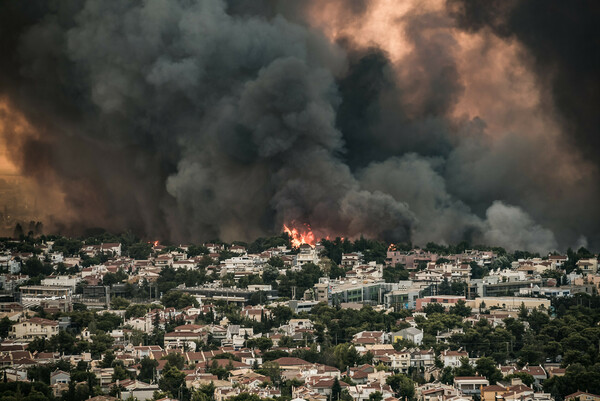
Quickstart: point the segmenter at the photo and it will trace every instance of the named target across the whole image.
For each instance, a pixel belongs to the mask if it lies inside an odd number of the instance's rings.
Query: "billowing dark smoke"
[[[528,48],[537,46],[487,20],[471,27],[459,6],[429,10],[411,9],[399,21],[400,33],[412,49],[397,59],[376,42],[364,47],[352,35],[334,38],[316,22],[311,7],[331,7],[336,2],[293,2],[232,0],[115,2],[91,0],[44,2],[0,1],[0,98],[25,117],[30,130],[13,139],[10,123],[4,125],[4,139],[23,173],[62,190],[69,218],[54,217],[58,222],[74,228],[99,225],[114,230],[133,229],[142,234],[175,240],[240,239],[278,232],[284,222],[309,223],[320,234],[351,236],[362,234],[397,241],[477,242],[543,251],[575,244],[582,237],[593,246],[600,245],[599,210],[588,210],[598,192],[597,171],[581,160],[566,128],[544,138],[549,105],[535,106],[541,116],[529,132],[519,132],[529,112],[505,101],[496,118],[459,112],[473,92],[483,91],[474,71],[480,65],[493,65],[488,54],[474,51],[472,60],[465,60],[456,23],[502,43],[515,37]],[[336,13],[336,25],[367,19],[376,2],[352,1]],[[541,77],[534,89],[541,91],[557,79],[547,74],[544,59],[533,53],[533,61],[523,57],[518,68],[532,69]],[[597,127],[587,121],[574,135],[597,135]],[[567,163],[577,169],[557,177],[551,163],[562,166]],[[554,91],[557,110],[564,100]],[[486,23],[494,27],[480,33]],[[564,160],[561,150],[573,156]]]
[[[449,9],[461,28],[471,31],[478,31],[489,29],[495,34],[508,40],[517,40],[525,46],[540,81],[549,91],[557,112],[562,116],[565,129],[569,131],[571,140],[595,163],[600,164],[596,151],[600,146],[600,114],[597,109],[600,104],[600,65],[598,23],[600,16],[600,4],[593,0],[573,2],[574,3],[557,0],[488,1],[484,0],[448,0]]]

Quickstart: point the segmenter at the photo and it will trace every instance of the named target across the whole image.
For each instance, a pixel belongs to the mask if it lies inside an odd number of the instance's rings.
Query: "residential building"
[[[62,383],[67,384],[70,382],[70,373],[62,371],[58,369],[51,373],[50,378],[50,385],[54,385],[58,383]]]
[[[392,344],[400,340],[407,340],[412,342],[417,345],[421,345],[423,340],[423,331],[419,329],[412,327],[408,327],[410,328],[403,329],[398,332],[392,334]]]
[[[462,394],[467,395],[480,395],[481,389],[489,385],[489,381],[485,377],[477,376],[472,376],[468,377],[462,376],[464,377],[454,377],[454,387],[458,389]]]
[[[456,304],[460,300],[465,300],[467,299],[463,296],[439,295],[435,296],[431,296],[420,298],[416,300],[416,311],[422,311],[426,306],[430,304],[435,303],[442,305],[444,308],[448,309]]]
[[[48,339],[54,335],[58,334],[59,328],[59,322],[37,317],[35,317],[25,321],[14,324],[11,328],[9,337],[14,339],[29,340],[29,341],[38,338]]]
[[[589,274],[594,274],[598,272],[598,260],[595,258],[590,258],[588,259],[580,259],[577,263],[576,265],[581,271],[584,275]]]
[[[594,394],[586,392],[578,391],[576,392],[565,396],[564,400],[567,401],[600,401],[600,395],[599,395]]]
[[[469,357],[468,353],[459,349],[458,351],[447,350],[441,351],[440,357],[443,363],[444,363],[444,367],[448,367],[455,368],[461,366],[461,359]]]
[[[518,311],[523,304],[529,311],[535,308],[539,309],[541,308],[549,310],[550,306],[550,300],[546,299],[523,297],[480,297],[472,300],[466,300],[466,305],[474,309],[480,309],[483,304],[487,308],[493,308],[491,307],[501,308],[508,311]]]

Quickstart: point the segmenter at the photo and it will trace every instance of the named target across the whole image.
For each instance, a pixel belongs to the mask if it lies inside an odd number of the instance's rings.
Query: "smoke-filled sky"
[[[45,211],[47,228],[69,233],[97,225],[116,232],[129,229],[147,237],[184,241],[249,239],[280,232],[283,223],[310,224],[318,235],[367,236],[393,241],[455,243],[461,240],[540,252],[584,245],[600,249],[599,70],[599,4],[594,1],[566,2],[559,0],[434,0],[430,1],[362,0],[159,0],[117,1],[95,0],[0,0],[0,143],[6,148],[0,157],[0,169],[15,169],[34,183],[34,194]]]

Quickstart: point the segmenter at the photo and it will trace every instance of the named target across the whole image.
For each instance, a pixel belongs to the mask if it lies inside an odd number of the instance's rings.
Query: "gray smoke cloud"
[[[112,230],[132,229],[144,235],[180,241],[250,239],[279,231],[284,222],[310,223],[318,235],[367,236],[397,241],[454,243],[463,240],[542,252],[575,244],[583,234],[594,248],[600,242],[598,210],[583,212],[599,192],[595,172],[578,159],[576,148],[569,148],[562,131],[545,136],[547,109],[540,107],[539,125],[524,133],[530,111],[504,101],[498,112],[474,117],[455,114],[474,86],[466,71],[494,63],[486,52],[472,53],[473,60],[464,60],[454,16],[447,10],[409,11],[400,22],[404,37],[413,47],[402,60],[392,62],[389,54],[376,43],[360,47],[351,36],[333,41],[311,21],[310,6],[326,6],[315,0],[301,5],[284,2],[234,0],[115,2],[91,0],[67,2],[0,3],[0,42],[7,51],[0,63],[0,96],[28,120],[33,132],[19,141],[6,141],[23,173],[40,180],[51,172],[52,184],[64,193],[69,218],[54,217],[66,230],[99,225]],[[355,1],[336,17],[339,24],[367,17],[375,2]],[[564,166],[573,159],[574,170],[557,177],[552,165]],[[527,60],[520,60],[519,68],[527,68]],[[573,155],[564,160],[562,152]]]
[[[495,201],[486,212],[486,216],[484,236],[485,242],[491,243],[510,248],[515,244],[519,244],[524,249],[529,249],[535,252],[544,252],[549,249],[556,249],[557,245],[554,235],[551,231],[538,225],[524,211],[517,207],[506,205],[500,201]]]

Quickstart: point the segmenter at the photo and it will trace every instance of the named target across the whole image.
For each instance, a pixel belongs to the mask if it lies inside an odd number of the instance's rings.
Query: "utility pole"
[[[468,292],[467,299],[471,299],[470,292],[471,289],[470,284],[470,276],[467,280],[467,290]]]
[[[106,308],[109,309],[110,309],[110,286],[105,286],[105,290]]]

